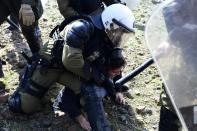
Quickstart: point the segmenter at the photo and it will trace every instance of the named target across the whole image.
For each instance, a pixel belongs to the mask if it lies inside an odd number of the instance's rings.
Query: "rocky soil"
[[[109,100],[105,100],[106,111],[112,127],[116,131],[151,131],[158,130],[158,125],[160,104],[159,100],[160,94],[162,91],[162,84],[161,79],[156,68],[154,64],[145,70],[126,84],[130,87],[129,93],[125,94],[126,101],[126,105],[122,106],[113,104]],[[29,116],[17,114],[10,119],[6,119],[0,114],[0,130],[3,131],[78,131],[82,130],[76,125],[76,123],[69,119],[67,115],[63,115],[61,116],[55,115],[51,108],[51,101],[53,101],[56,94],[55,92],[59,92],[57,87],[48,93],[53,98],[46,97],[46,108],[41,112],[34,115]],[[19,76],[24,70],[25,65],[26,61],[24,59],[19,53],[22,50],[30,54],[29,49],[27,45],[25,40],[20,32],[16,31],[12,31],[12,32],[7,29],[8,25],[9,24],[5,23],[0,27],[0,57],[6,61],[6,65],[2,66],[5,74],[5,78],[1,79],[5,85],[6,89],[11,93],[13,92],[19,83]],[[134,35],[130,37],[128,41],[124,46],[124,50],[126,58],[127,64],[124,70],[124,74],[134,69],[143,62],[147,59],[151,57],[150,53],[145,43],[144,36],[145,25],[150,15],[155,8],[159,5],[161,1],[157,0],[141,0],[141,3],[133,11],[136,18],[136,31]],[[42,30],[42,37],[44,43],[50,38],[48,36],[51,30],[63,19],[58,10],[58,8],[55,0],[50,0],[46,5],[44,14],[40,21],[40,26]],[[7,103],[5,103],[0,105],[0,111],[2,112],[7,107]],[[62,87],[55,85],[58,87]]]

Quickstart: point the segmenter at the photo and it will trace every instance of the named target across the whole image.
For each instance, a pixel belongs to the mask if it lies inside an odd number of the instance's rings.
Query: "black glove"
[[[114,84],[112,79],[108,78],[105,78],[104,83],[103,81],[102,86],[104,86],[107,91],[107,92],[112,99],[115,100],[116,96],[116,92]]]
[[[116,84],[115,83],[115,88],[116,92],[127,92],[129,89],[130,88],[124,85]],[[114,83],[122,77],[122,74],[118,75],[113,79],[113,81]]]

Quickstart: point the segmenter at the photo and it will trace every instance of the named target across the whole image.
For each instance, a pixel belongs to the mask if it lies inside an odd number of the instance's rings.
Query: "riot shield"
[[[146,42],[150,50],[155,61],[163,81],[165,85],[166,90],[178,115],[184,129],[192,131],[197,131],[197,7],[197,0],[169,0],[164,3],[157,11],[155,11],[148,21],[145,32],[145,36]]]

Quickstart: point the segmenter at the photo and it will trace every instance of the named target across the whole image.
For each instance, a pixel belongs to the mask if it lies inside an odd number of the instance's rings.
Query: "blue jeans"
[[[87,83],[82,86],[82,94],[85,99],[85,107],[88,117],[88,119],[90,123],[93,130],[94,131],[109,131],[111,130],[109,126],[109,124],[105,115],[105,113],[103,105],[103,99],[107,94],[105,88],[98,86],[92,83]]]

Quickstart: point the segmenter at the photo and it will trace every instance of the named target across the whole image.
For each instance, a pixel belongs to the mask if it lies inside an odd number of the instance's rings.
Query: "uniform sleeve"
[[[74,22],[70,25],[67,27],[66,32],[64,37],[65,41],[66,42],[64,46],[63,51],[62,61],[64,66],[67,70],[72,72],[77,75],[83,78],[85,78],[84,75],[84,64],[83,51],[83,47],[86,42],[90,39],[91,35],[93,32],[93,26],[88,22],[84,20],[85,21],[78,21]]]
[[[67,45],[65,45],[63,50],[63,54],[62,61],[64,66],[67,70],[72,72],[77,75],[84,78],[83,65],[84,67],[84,58],[83,60],[82,50],[78,48],[74,48]]]

